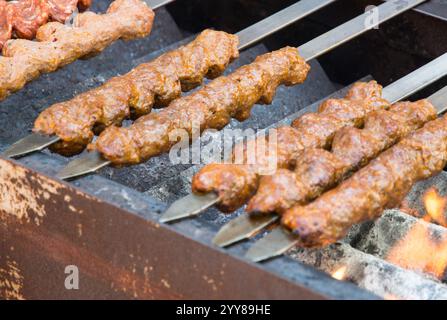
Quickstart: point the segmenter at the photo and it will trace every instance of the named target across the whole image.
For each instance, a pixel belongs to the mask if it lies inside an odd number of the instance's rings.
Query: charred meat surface
[[[220,129],[227,125],[232,117],[242,121],[249,117],[252,107],[257,103],[269,104],[273,100],[277,87],[282,84],[290,86],[303,82],[306,78],[310,67],[298,53],[296,48],[286,47],[279,50],[259,56],[253,63],[240,68],[230,75],[216,79],[201,89],[188,96],[174,101],[166,108],[157,113],[153,113],[140,118],[131,126],[127,128],[121,128],[114,126],[108,128],[100,135],[95,144],[91,146],[92,149],[96,148],[104,157],[116,165],[129,165],[139,163],[168,151],[178,141],[169,138],[171,133],[181,130],[191,136],[193,125],[200,127],[201,131],[209,128]]]
[[[3,57],[0,57],[0,101],[12,93],[19,90],[28,82],[42,74],[52,72],[61,67],[74,61],[79,58],[99,53],[113,42],[119,39],[128,40],[148,35],[151,30],[154,17],[153,11],[143,2],[139,0],[116,0],[110,6],[106,14],[99,15],[92,12],[86,12],[76,16],[73,27],[57,22],[49,22],[38,29],[36,37],[37,41],[18,39],[8,41],[3,48]]]
[[[436,109],[426,100],[421,100],[417,102],[402,102],[394,105],[388,110],[379,110],[371,113],[366,117],[364,128],[346,127],[337,132],[334,137],[331,150],[317,149],[308,150],[297,158],[294,170],[280,169],[275,175],[262,177],[256,194],[250,201],[247,207],[247,211],[253,213],[281,213],[295,205],[303,205],[312,200],[347,177],[353,172],[364,166],[372,159],[407,135],[411,132],[420,128],[427,122],[436,118]]]
[[[367,83],[356,83],[349,91],[344,99],[329,99],[320,106],[318,113],[308,113],[296,119],[291,126],[285,126],[277,129],[276,163],[278,168],[293,168],[295,160],[304,149],[315,148],[325,148],[329,147],[336,132],[346,126],[362,126],[366,115],[373,111],[388,108],[390,103],[381,98],[383,88],[375,82],[375,80]],[[220,201],[217,207],[224,212],[232,212],[246,203],[257,189],[260,176],[258,169],[269,166],[264,161],[269,161],[268,156],[259,160],[256,164],[214,164],[206,166],[195,175],[193,179],[192,189],[195,194],[214,192],[218,194]],[[253,150],[245,144],[235,146],[235,154],[239,148]],[[249,142],[258,145],[260,139],[268,139],[263,136]]]
[[[189,90],[199,85],[203,82],[204,77],[215,78],[223,72],[231,61],[238,57],[238,37],[224,32],[209,30],[204,30],[194,41],[180,48],[164,54],[153,61],[140,65],[125,75],[112,78],[100,87],[81,94],[68,101],[56,104],[43,111],[35,122],[34,131],[49,135],[56,135],[62,139],[51,147],[53,151],[66,155],[71,155],[81,152],[92,141],[94,134],[94,128],[102,128],[114,125],[120,125],[123,120],[132,116],[137,117],[150,113],[153,106],[165,106],[175,99],[181,97],[181,92]]]
[[[365,167],[335,188],[321,196],[313,202],[305,206],[296,206],[286,211],[282,218],[282,224],[296,235],[300,246],[309,247],[319,247],[328,245],[344,237],[352,226],[363,221],[375,219],[382,215],[384,210],[398,206],[415,183],[438,174],[447,165],[447,116],[428,122],[422,129],[411,134],[400,142],[383,153]]]

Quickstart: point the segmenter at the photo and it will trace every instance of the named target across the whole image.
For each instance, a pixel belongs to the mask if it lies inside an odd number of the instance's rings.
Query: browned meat
[[[11,2],[10,6],[15,13],[13,21],[13,25],[14,31],[16,36],[20,38],[30,39],[34,39],[35,36],[39,27],[47,22],[49,18],[49,13],[50,13],[48,4],[46,1],[34,0],[23,0],[16,2]]]
[[[0,21],[1,30],[0,39],[0,50],[5,42],[13,36],[26,39],[33,39],[36,35],[38,28],[46,23],[49,19],[58,22],[64,23],[69,16],[73,13],[77,6],[82,11],[87,9],[91,4],[91,0],[23,0],[7,2],[3,0],[0,0],[0,17],[6,17],[6,11],[9,15],[8,21]]]
[[[427,122],[436,118],[436,109],[426,100],[422,100],[413,103],[407,102],[398,103],[392,106],[389,111],[383,110],[374,111],[366,117],[364,129],[360,129],[353,127],[345,127],[337,132],[333,140],[331,152],[323,149],[312,149],[302,154],[296,161],[296,167],[294,171],[283,169],[279,170],[275,175],[262,177],[256,195],[248,202],[247,211],[253,213],[281,213],[295,205],[302,205],[314,199],[338,183],[352,172],[365,165],[385,149],[390,147],[411,132],[421,127]]]
[[[350,90],[344,99],[329,99],[320,106],[318,113],[312,113],[304,115],[293,122],[292,127],[282,127],[277,130],[277,142],[276,155],[278,168],[292,168],[295,160],[304,149],[329,147],[336,132],[346,126],[361,126],[366,115],[373,110],[389,107],[389,103],[381,98],[382,87],[375,82],[357,83]],[[268,161],[267,156],[254,165],[242,164],[215,164],[211,166],[206,166],[196,174],[193,180],[192,189],[194,193],[206,193],[215,192],[220,196],[219,208],[224,212],[231,212],[245,204],[256,190],[258,186],[260,168],[269,167],[263,162]],[[233,176],[232,181],[222,182],[228,179],[229,171]],[[249,143],[259,143],[257,140]],[[236,145],[235,150],[241,147]],[[266,139],[262,137],[258,139]]]
[[[385,209],[398,206],[414,184],[419,181],[430,177],[440,172],[447,163],[447,115],[429,123],[380,155],[372,162],[335,188],[321,196],[313,202],[305,206],[296,206],[286,211],[282,218],[283,225],[294,232],[297,236],[300,246],[309,247],[318,247],[330,244],[344,237],[351,226],[366,220],[377,219]]]
[[[127,74],[113,78],[100,87],[81,94],[71,100],[53,105],[41,113],[35,123],[34,131],[50,135],[54,134],[59,136],[62,140],[51,147],[53,151],[66,155],[71,155],[82,151],[92,139],[94,135],[94,127],[103,128],[112,125],[120,125],[124,119],[132,116],[137,117],[150,113],[154,105],[164,106],[181,95],[182,88],[185,92],[201,84],[204,77],[214,78],[223,72],[229,63],[238,56],[238,36],[211,30],[205,30],[193,41],[187,45],[167,53],[148,63],[142,64]]]
[[[129,128],[108,127],[98,138],[94,146],[105,157],[117,165],[126,165],[139,163],[169,150],[176,141],[170,141],[169,136],[172,130],[181,129],[191,134],[193,124],[199,124],[202,131],[208,128],[220,129],[227,125],[231,118],[235,118],[241,121],[249,117],[251,109],[255,103],[271,103],[277,88],[280,84],[291,85],[303,82],[306,78],[310,67],[299,55],[296,48],[287,47],[280,50],[260,56],[251,64],[240,68],[229,76],[218,78],[198,91],[186,97],[176,100],[158,113],[153,113],[140,118]]]
[[[145,36],[150,33],[154,16],[153,12],[146,4],[139,0],[116,0],[111,5],[106,14],[100,15],[89,12],[78,15],[75,21],[75,28],[56,22],[50,22],[39,28],[37,35],[38,42],[19,39],[8,41],[3,50],[4,57],[0,57],[0,101],[10,94],[20,89],[29,81],[37,77],[42,73],[48,73],[77,59],[92,53],[96,53],[101,51],[114,41],[121,38],[126,40]]]
[[[13,11],[6,1],[2,0],[0,0],[0,50],[6,42],[7,41],[11,38],[12,32]]]

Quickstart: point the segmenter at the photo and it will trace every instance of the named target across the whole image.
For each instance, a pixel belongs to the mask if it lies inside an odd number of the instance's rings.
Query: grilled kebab
[[[331,150],[317,149],[307,150],[295,160],[295,170],[281,169],[273,175],[261,177],[257,194],[249,201],[246,211],[252,213],[281,213],[295,205],[303,205],[317,197],[346,178],[353,172],[364,166],[372,159],[410,133],[421,127],[427,122],[436,118],[437,110],[428,100],[421,100],[417,102],[402,102],[394,104],[389,110],[380,110],[370,113],[366,118],[363,129],[352,127],[346,127],[337,132],[334,137]]]
[[[63,23],[70,17],[77,8],[82,11],[86,10],[91,4],[91,0],[23,0],[8,2],[4,0],[0,0],[0,50],[6,41],[13,37],[29,39],[33,39],[36,35],[38,28],[49,21],[55,21]]]
[[[282,217],[282,224],[297,235],[298,245],[306,247],[318,247],[327,245],[344,237],[352,225],[366,220],[377,219],[385,209],[396,207],[400,203],[416,182],[434,176],[443,170],[447,163],[447,115],[426,124],[423,128],[411,134],[400,142],[380,155],[372,162],[335,188],[321,196],[313,202],[305,206],[295,206],[285,212]]]
[[[295,160],[304,149],[315,148],[329,148],[336,132],[342,128],[348,126],[361,127],[364,122],[365,116],[372,111],[389,108],[389,102],[381,98],[382,87],[374,81],[366,83],[357,83],[349,90],[344,99],[329,99],[320,106],[318,113],[308,113],[295,120],[292,126],[284,126],[277,129],[277,141],[276,156],[278,168],[292,168]],[[260,176],[260,168],[269,166],[261,162],[269,160],[266,158],[262,158],[255,164],[210,164],[201,169],[193,178],[192,189],[194,193],[200,194],[214,192],[218,194],[219,199],[218,208],[224,212],[232,212],[246,203],[257,189]],[[238,148],[253,150],[245,144],[240,144],[235,147],[235,154]],[[259,144],[258,139],[268,139],[265,137],[260,137],[248,143]]]
[[[81,152],[92,140],[95,133],[110,125],[120,125],[125,118],[141,116],[151,112],[153,106],[165,106],[175,99],[181,96],[181,92],[189,90],[201,84],[204,77],[214,78],[221,74],[232,60],[238,57],[238,37],[224,32],[209,30],[204,30],[194,41],[180,48],[164,54],[151,62],[142,64],[125,75],[112,78],[101,86],[77,96],[71,100],[53,105],[41,113],[35,122],[34,131],[49,135],[57,135],[62,140],[51,146],[51,150],[66,155],[71,155]]]
[[[110,6],[106,14],[99,15],[89,11],[75,16],[73,27],[57,22],[49,22],[38,29],[36,37],[37,41],[18,39],[8,41],[3,48],[3,57],[0,57],[0,101],[10,94],[22,88],[25,84],[43,73],[53,72],[58,68],[70,63],[79,58],[97,54],[103,50],[110,44],[118,39],[128,40],[148,35],[152,28],[154,13],[145,3],[139,0],[115,0]]]
[[[289,86],[304,82],[310,69],[310,67],[299,54],[296,48],[286,47],[279,50],[259,56],[253,63],[240,68],[228,76],[219,77],[201,89],[188,96],[174,101],[166,108],[157,113],[152,113],[139,118],[134,124],[126,128],[112,126],[107,128],[89,148],[97,150],[108,160],[117,165],[128,165],[140,163],[152,157],[168,151],[177,142],[169,139],[170,133],[174,130],[184,130],[191,136],[194,124],[199,124],[201,131],[209,128],[220,129],[227,125],[232,118],[242,121],[249,117],[253,105],[257,103],[270,104],[275,94],[277,87],[282,84]]]

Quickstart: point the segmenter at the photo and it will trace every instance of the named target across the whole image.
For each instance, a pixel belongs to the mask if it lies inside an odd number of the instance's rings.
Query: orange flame
[[[384,299],[387,300],[402,300],[402,299],[395,295],[391,294],[385,294]]]
[[[340,280],[344,280],[344,279],[346,275],[347,268],[346,266],[342,266],[334,272],[332,273],[332,277],[335,279]]]
[[[447,266],[447,234],[444,234],[440,237],[434,238],[429,229],[429,225],[425,222],[420,221],[416,223],[402,240],[398,241],[396,245],[389,251],[387,259],[389,261],[404,268],[431,274],[440,279],[443,279]]]
[[[423,198],[424,203],[427,214],[422,218],[426,221],[431,222],[435,222],[440,225],[447,226],[447,220],[445,216],[446,207],[447,199],[439,195],[437,189],[431,187],[425,194]]]

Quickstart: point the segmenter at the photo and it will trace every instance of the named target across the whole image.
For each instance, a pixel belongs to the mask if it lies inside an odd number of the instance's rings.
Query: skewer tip
[[[219,199],[217,195],[213,193],[210,193],[205,195],[199,195],[191,194],[174,202],[160,218],[159,221],[163,223],[172,222],[181,219],[194,216],[196,215],[217,203]]]
[[[240,216],[232,220],[223,226],[216,235],[213,240],[213,244],[214,244],[220,247],[225,247],[253,236],[263,229],[277,220],[279,216],[271,214],[253,217],[245,213]]]
[[[247,252],[245,256],[248,259],[254,262],[259,262],[267,260],[283,254],[293,247],[297,244],[297,240],[291,233],[284,229],[279,226],[266,236],[255,243]]]
[[[64,180],[73,179],[87,174],[92,173],[110,164],[111,162],[103,158],[99,152],[93,151],[84,156],[74,160],[67,164],[56,176],[58,178]]]
[[[50,136],[42,135],[37,133],[33,133],[19,140],[13,144],[7,149],[2,153],[3,157],[12,158],[26,155],[33,152],[39,151],[60,140],[60,138],[56,136]]]

